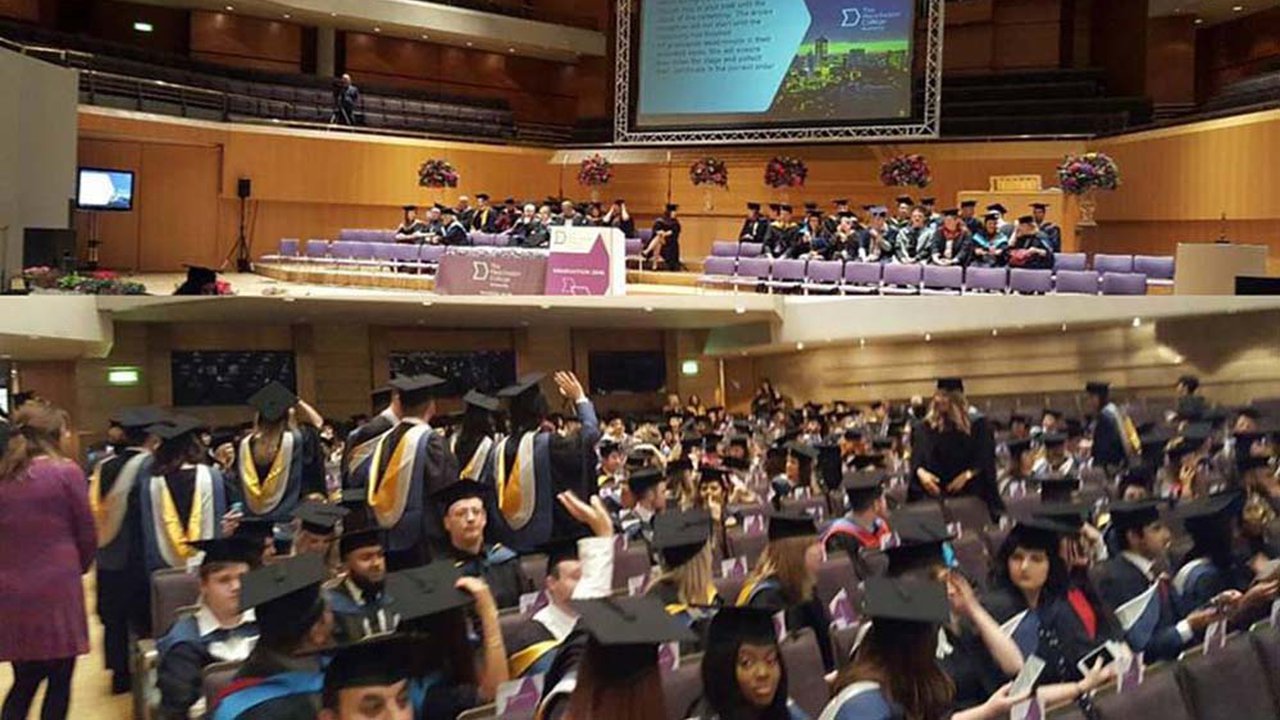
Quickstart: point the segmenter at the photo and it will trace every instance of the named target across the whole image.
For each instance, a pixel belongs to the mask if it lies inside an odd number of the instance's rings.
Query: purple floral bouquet
[[[722,160],[714,157],[708,157],[696,161],[691,166],[689,172],[691,181],[695,186],[710,185],[721,187],[727,187],[728,179],[728,171],[726,163]]]
[[[612,166],[609,160],[602,155],[597,153],[581,161],[578,177],[578,184],[585,186],[600,186],[608,184],[612,177]]]
[[[924,188],[928,186],[932,180],[930,169],[924,157],[918,154],[909,154],[891,158],[882,165],[880,176],[881,182],[887,186],[906,186]]]
[[[447,161],[438,159],[430,159],[422,164],[418,172],[420,186],[432,188],[457,188],[460,176],[456,169]]]
[[[1071,155],[1066,157],[1064,163],[1058,167],[1058,172],[1061,188],[1065,193],[1079,195],[1095,189],[1106,190],[1115,190],[1120,184],[1119,168],[1116,162],[1106,154],[1098,152],[1091,152],[1081,155]]]
[[[801,159],[785,156],[776,156],[767,163],[765,171],[765,184],[771,188],[802,187],[805,183],[808,171],[807,167]]]

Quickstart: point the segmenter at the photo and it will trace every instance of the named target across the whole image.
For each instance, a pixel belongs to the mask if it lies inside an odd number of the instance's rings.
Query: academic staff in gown
[[[1093,465],[1111,471],[1117,471],[1129,457],[1131,449],[1140,442],[1132,442],[1137,439],[1128,437],[1132,432],[1127,419],[1115,404],[1110,401],[1110,384],[1093,380],[1086,385],[1086,392],[1089,397],[1091,411],[1094,416],[1091,453]]]
[[[961,407],[960,403],[967,403],[963,393],[963,382],[958,378],[943,378],[938,381],[938,387],[929,416],[914,428],[912,464],[908,492],[909,501],[948,496],[974,496],[984,500],[994,518],[1003,508],[996,481],[994,433],[986,417],[971,407]],[[936,492],[931,492],[922,479],[922,470],[936,478]],[[963,413],[969,425],[967,432],[952,419],[954,415]]]
[[[463,246],[471,243],[467,228],[453,213],[448,207],[441,210],[442,219],[439,244],[447,246]]]
[[[748,214],[739,233],[739,241],[763,244],[767,239],[770,225],[768,219],[761,214],[761,207],[759,203],[752,202],[747,204]]]
[[[777,206],[778,217],[771,225],[765,241],[765,248],[769,255],[776,258],[789,256],[792,249],[800,242],[801,230],[800,225],[792,220],[792,206],[788,204],[782,204]]]
[[[495,227],[499,211],[491,206],[489,195],[481,193],[476,196],[479,205],[467,221],[463,223],[466,228],[479,232],[486,233],[496,232]]]
[[[359,472],[360,467],[366,463],[373,451],[378,439],[398,423],[398,418],[392,405],[393,389],[388,386],[373,390],[371,394],[376,415],[347,434],[341,461],[342,485],[344,489],[356,488],[365,489],[368,476]]]
[[[1042,203],[1032,203],[1031,207],[1033,211],[1032,216],[1036,223],[1041,233],[1045,235],[1049,245],[1055,254],[1062,251],[1062,245],[1061,228],[1055,224],[1046,219],[1046,211],[1049,205]]]
[[[500,609],[518,607],[521,594],[526,590],[518,554],[500,543],[487,542],[485,538],[490,490],[485,484],[466,479],[459,479],[434,494],[432,500],[438,504],[445,538],[439,555],[450,560],[463,575],[484,579]]]
[[[151,477],[152,450],[157,440],[146,432],[146,428],[160,421],[163,415],[155,408],[129,408],[118,413],[114,420],[124,431],[127,447],[99,462],[90,474],[90,505],[94,512],[98,543],[96,566],[97,611],[104,628],[104,651],[106,666],[113,674],[113,691],[125,692],[130,688],[131,668],[129,646],[130,630],[139,636],[145,636],[150,623],[150,585],[145,566],[139,490]]]

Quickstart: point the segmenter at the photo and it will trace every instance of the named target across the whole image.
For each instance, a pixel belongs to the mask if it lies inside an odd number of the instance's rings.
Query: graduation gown
[[[686,604],[680,601],[677,585],[668,580],[663,580],[653,585],[648,592],[662,602],[667,613],[693,631],[697,639],[690,642],[682,643],[681,650],[682,655],[699,652],[703,649],[701,640],[704,638],[717,608],[722,604],[720,597],[713,591],[702,606]]]
[[[934,430],[921,421],[914,427],[912,463],[909,476],[908,501],[931,499],[921,484],[916,472],[921,466],[938,477],[944,495],[948,494],[944,487],[965,470],[973,469],[977,473],[958,494],[962,496],[976,496],[986,503],[993,517],[1002,512],[1004,506],[998,491],[995,463],[995,446],[993,430],[984,415],[971,408],[970,413],[970,431],[967,435],[955,429]]]
[[[90,496],[98,538],[96,566],[97,611],[104,627],[104,653],[107,669],[127,676],[130,670],[129,655],[129,634],[131,627],[140,635],[145,635],[150,621],[150,585],[145,563],[139,488],[150,478],[151,453],[141,448],[128,448],[118,455],[108,457],[97,464],[90,476]]]
[[[830,633],[831,618],[825,605],[816,594],[808,600],[800,603],[788,604],[783,594],[778,580],[771,575],[756,582],[749,581],[741,590],[736,605],[741,606],[785,611],[786,626],[789,632],[806,626],[813,630],[823,661],[824,668],[828,673],[836,668]]]
[[[893,535],[887,522],[877,516],[871,528],[866,528],[856,523],[848,517],[840,517],[830,523],[821,535],[821,541],[829,556],[835,552],[843,551],[857,564],[861,549],[880,550],[887,538]]]
[[[1078,681],[1081,676],[1076,666],[1079,660],[1107,639],[1100,630],[1095,638],[1089,638],[1083,623],[1065,597],[1042,597],[1040,605],[1034,609],[1028,609],[1020,592],[1014,590],[998,589],[983,599],[983,604],[997,622],[1004,624],[1025,610],[1027,614],[1021,626],[1025,631],[1015,632],[1013,637],[1025,657],[1034,654],[1046,662],[1046,667],[1040,679],[1040,685]]]
[[[439,508],[430,499],[433,494],[456,480],[459,474],[457,459],[448,451],[443,438],[421,419],[409,418],[402,420],[391,430],[379,438],[365,466],[369,502],[379,525],[388,531],[387,541],[388,569],[392,571],[427,563],[432,544],[443,544],[444,534]]]
[[[185,567],[199,552],[185,543],[197,540],[213,539],[220,535],[220,520],[228,509],[227,494],[221,472],[209,465],[185,466],[164,476],[149,476],[138,490],[144,558],[148,579],[155,570]]]
[[[244,660],[256,641],[258,630],[257,623],[250,619],[231,629],[218,628],[211,613],[202,607],[199,613],[179,619],[166,635],[159,639],[156,646],[158,651],[157,684],[161,698],[161,717],[174,720],[186,720],[190,708],[202,697],[202,672],[205,667],[215,662]]]
[[[1040,232],[1045,235],[1049,245],[1054,253],[1061,252],[1062,247],[1061,234],[1061,228],[1053,223],[1047,221],[1040,226]]]
[[[320,710],[323,685],[323,669],[317,656],[293,658],[259,646],[240,668],[232,682],[222,694],[212,715],[212,720],[313,720]]]
[[[365,488],[367,484],[367,472],[363,474],[358,471],[361,465],[365,464],[373,451],[378,439],[393,428],[398,421],[388,411],[384,411],[349,433],[345,442],[341,461],[342,481],[343,488]]]
[[[1186,644],[1176,625],[1183,618],[1176,610],[1171,583],[1166,583],[1166,591],[1154,594],[1153,618],[1139,620],[1126,634],[1126,640],[1136,652],[1143,652],[1146,661],[1175,660]],[[1152,583],[1136,565],[1121,553],[1099,564],[1093,574],[1095,583],[1102,601],[1114,612],[1120,607],[1141,595],[1149,589]]]
[[[385,611],[391,602],[384,589],[372,595],[358,586],[348,577],[333,586],[325,589],[325,595],[335,620],[334,635],[335,642],[342,644],[356,642],[370,635],[393,631],[391,620]]]
[[[868,681],[854,683],[841,690],[828,704],[818,720],[900,720],[906,716],[902,706],[889,700],[877,683]]]
[[[793,222],[786,222],[776,221],[770,224],[765,243],[765,248],[769,255],[776,258],[789,255],[793,247],[800,242],[801,227]]]
[[[518,556],[516,552],[500,544],[485,544],[479,554],[472,554],[449,545],[445,550],[445,555],[453,560],[454,564],[463,575],[483,579],[488,585],[500,609],[519,607],[519,598],[526,588]]]
[[[951,243],[950,253],[947,252],[947,242],[940,227],[932,236],[930,250],[930,262],[935,262],[936,259],[951,260],[953,265],[966,266],[972,261],[973,237],[964,231]]]
[[[491,207],[476,210],[470,219],[465,225],[471,229],[478,232],[489,233],[495,232],[495,223],[500,212]]]
[[[1227,590],[1245,591],[1251,583],[1251,573],[1242,563],[1234,562],[1230,567],[1224,568],[1207,557],[1195,557],[1185,561],[1174,576],[1172,584],[1178,612],[1184,617],[1188,614],[1209,604],[1213,597]]]
[[[654,222],[653,230],[655,235],[661,231],[669,231],[670,235],[663,244],[660,252],[661,258],[667,270],[672,271],[677,271],[681,269],[679,240],[681,232],[680,220],[661,217]]]
[[[521,624],[515,631],[510,639],[508,664],[511,678],[530,677],[546,673],[555,659],[560,643],[544,624],[531,620]]]
[[[1128,457],[1127,446],[1122,434],[1123,419],[1114,405],[1109,403],[1098,415],[1094,424],[1092,440],[1092,457],[1095,464],[1104,467],[1117,467],[1123,464]]]
[[[1016,266],[1025,269],[1052,269],[1054,265],[1054,251],[1047,238],[1041,232],[1034,235],[1021,236],[1013,238],[1009,244],[1010,252],[1018,250],[1026,250],[1036,248],[1046,250],[1047,254],[1029,257],[1023,264]]]
[[[465,226],[460,222],[457,221],[442,228],[441,235],[440,244],[448,246],[458,246],[469,245],[471,241]]]
[[[762,216],[755,217],[745,220],[739,234],[739,242],[750,242],[763,244],[767,239],[770,226],[768,219]]]
[[[958,631],[954,630],[949,626],[943,626],[940,630],[939,651],[939,664],[956,685],[953,709],[957,711],[975,707],[982,704],[1009,679],[1001,669],[980,637],[967,623],[962,622]]]
[[[303,424],[296,429],[287,430],[282,434],[280,447],[271,463],[264,465],[256,461],[252,450],[255,438],[251,436],[243,438],[239,445],[235,464],[236,474],[232,499],[242,501],[246,516],[266,519],[274,523],[289,522],[302,497],[315,493],[327,495],[324,463],[317,429],[312,426]]]

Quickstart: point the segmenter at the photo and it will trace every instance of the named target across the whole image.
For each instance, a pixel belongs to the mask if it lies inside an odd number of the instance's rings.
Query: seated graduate
[[[240,611],[240,598],[242,577],[252,568],[260,565],[262,546],[252,540],[237,536],[231,538],[197,541],[190,544],[204,553],[199,569],[200,597],[197,611],[178,620],[156,644],[158,654],[157,683],[160,694],[160,717],[167,719],[187,719],[195,706],[196,712],[202,710],[202,670],[214,662],[241,661],[248,657],[257,640],[259,633],[253,610]]]
[[[769,515],[768,541],[753,571],[744,584],[735,605],[785,611],[786,628],[793,631],[805,626],[812,629],[823,657],[824,668],[829,672],[835,669],[835,661],[830,640],[830,616],[826,605],[816,593],[817,570],[822,560],[822,548],[813,518],[807,514],[795,512],[774,512]]]
[[[466,227],[458,218],[452,208],[440,206],[441,220],[438,243],[447,246],[462,246],[471,244],[471,240]]]
[[[1032,216],[1023,216],[1018,219],[1017,229],[1009,245],[1009,265],[1014,268],[1033,269],[1053,269],[1054,252],[1046,236],[1037,229]]]
[[[976,216],[976,212],[977,200],[966,200],[961,202],[960,207],[960,218],[962,223],[969,231],[971,235],[975,236],[982,232],[984,226],[982,219]]]
[[[628,718],[632,720],[666,720],[666,701],[659,661],[659,645],[670,642],[688,643],[695,639],[692,631],[664,612],[661,602],[650,596],[579,600],[573,604],[580,617],[579,629],[571,635],[546,678],[538,718],[571,718],[575,720],[605,720],[613,718]]]
[[[650,544],[653,539],[655,517],[667,508],[667,483],[664,471],[656,467],[643,467],[630,473],[626,483],[634,503],[632,507],[621,512],[618,517],[620,532],[631,541],[642,540]]]
[[[533,614],[530,622],[522,624],[515,632],[511,642],[509,664],[511,677],[532,676],[547,672],[577,624],[578,615],[573,606],[572,600],[609,596],[612,584],[614,543],[613,526],[607,510],[599,497],[592,497],[587,504],[571,492],[563,492],[556,498],[568,515],[588,528],[590,536],[552,541],[544,548],[548,553],[545,587],[550,603]]]
[[[1000,232],[1000,214],[995,212],[990,212],[985,215],[980,227],[973,235],[973,259],[971,264],[983,267],[1002,267],[1008,264],[1008,236]]]
[[[750,202],[746,204],[747,214],[739,234],[739,242],[747,242],[764,244],[767,238],[770,224],[768,218],[761,213],[761,204],[757,202]]]
[[[701,667],[703,695],[684,716],[705,720],[728,720],[732,718],[749,718],[753,720],[807,720],[807,715],[788,696],[787,668],[782,660],[776,633],[769,610],[730,607],[719,610],[710,622]]]
[[[147,574],[165,568],[184,568],[197,552],[189,542],[212,539],[223,535],[222,523],[234,517],[229,513],[227,489],[221,474],[203,462],[206,453],[197,436],[204,426],[201,421],[187,417],[174,417],[147,428],[147,432],[161,439],[150,467],[150,477],[143,479],[138,491],[144,556]]]
[[[941,224],[933,232],[928,261],[935,265],[948,266],[966,266],[972,261],[973,240],[968,230],[960,221],[958,209],[950,208],[943,211]]]
[[[896,213],[889,221],[890,227],[895,231],[899,230],[910,225],[912,212],[915,206],[915,201],[910,195],[900,195],[895,200]]]
[[[599,202],[593,202],[587,205],[585,212],[585,225],[591,227],[599,227],[603,225],[603,208]]]
[[[321,658],[314,653],[332,644],[333,617],[321,593],[321,584],[329,577],[323,560],[318,555],[308,554],[286,559],[248,573],[241,579],[240,608],[242,612],[254,608],[260,632],[258,641],[233,680],[216,699],[212,720],[312,720],[319,709],[323,678]]]
[[[238,447],[236,490],[235,497],[243,500],[247,516],[264,518],[273,522],[286,522],[303,499],[309,497],[325,497],[327,493],[324,459],[320,450],[319,428],[324,420],[315,410],[278,381],[272,381],[248,399],[248,404],[256,411],[254,431],[242,439]]]
[[[656,219],[653,226],[653,235],[647,247],[642,250],[642,257],[652,260],[655,269],[661,261],[661,267],[669,271],[678,271],[682,269],[680,258],[680,245],[681,225],[677,217],[678,205],[669,203],[665,207],[664,215]]]
[[[333,555],[334,544],[337,539],[337,524],[351,511],[346,507],[321,500],[307,500],[298,506],[294,514],[296,522],[293,531],[292,555],[314,554],[320,556],[331,567],[336,564],[336,559]]]
[[[503,206],[498,209],[497,217],[494,223],[494,233],[508,233],[521,214],[521,208],[514,197],[509,197],[503,200]]]
[[[624,199],[619,198],[614,201],[599,223],[603,226],[619,229],[626,238],[636,237],[636,230],[634,222]]]
[[[858,259],[858,231],[855,226],[857,220],[850,212],[835,218],[835,226],[830,228],[824,227],[815,246],[815,251],[823,260],[841,260]]]
[[[1032,476],[1038,478],[1053,476],[1065,478],[1069,477],[1073,478],[1078,477],[1080,468],[1077,459],[1066,450],[1067,438],[1065,432],[1052,431],[1041,435],[1043,454],[1035,459],[1032,468]]]
[[[789,257],[792,250],[800,241],[801,229],[798,223],[794,222],[792,218],[792,206],[788,204],[770,205],[776,214],[776,219],[770,224],[770,228],[765,241],[765,249],[768,255],[775,258],[784,257]]]
[[[326,599],[335,619],[334,637],[337,642],[347,644],[358,641],[370,635],[388,632],[394,629],[386,611],[388,600],[385,587],[387,573],[385,550],[385,531],[380,528],[365,505],[356,509],[343,520],[343,532],[337,543],[342,573],[326,590]]]
[[[1046,204],[1037,202],[1030,205],[1032,212],[1032,216],[1038,227],[1041,233],[1045,235],[1054,253],[1061,252],[1062,248],[1061,233],[1061,228],[1046,219],[1046,212],[1049,206]]]
[[[823,214],[821,210],[813,208],[807,210],[800,231],[797,243],[792,246],[787,255],[788,258],[809,258],[821,248],[825,249],[826,241],[823,226]]]
[[[775,507],[780,506],[781,499],[794,496],[797,490],[810,491],[812,484],[814,463],[818,457],[818,451],[810,445],[794,440],[799,432],[793,431],[779,439],[780,446],[776,446],[770,450],[786,459],[779,472],[770,481],[770,486],[774,494]]]
[[[420,242],[426,238],[429,233],[429,225],[417,217],[417,207],[413,205],[405,205],[403,221],[395,232],[395,241],[402,243]]]
[[[928,258],[932,247],[931,243],[933,234],[928,224],[928,215],[923,207],[917,206],[911,210],[907,224],[899,229],[894,239],[894,246],[893,257],[896,262],[910,264],[920,262]]]
[[[1107,640],[1119,638],[1111,635],[1114,627],[1107,607],[1086,602],[1083,595],[1069,596],[1071,582],[1067,565],[1060,554],[1062,537],[1075,535],[1074,529],[1048,519],[1028,518],[1016,524],[1001,547],[993,564],[992,590],[982,602],[992,616],[1005,625],[1025,657],[1035,654],[1046,662],[1042,677],[1044,684],[1075,682],[1083,678],[1076,664],[1090,652]]]
[[[888,225],[888,209],[882,206],[874,206],[869,210],[870,216],[869,225],[858,233],[856,255],[851,253],[847,259],[865,262],[888,262],[892,260],[895,246],[894,241],[896,230]]]
[[[372,717],[381,720],[413,720],[415,716],[414,693],[416,689],[415,669],[422,665],[423,646],[427,640],[409,635],[385,635],[339,648],[325,669],[321,694],[322,706],[316,720],[367,720]]]
[[[707,623],[714,609],[721,604],[713,582],[714,547],[710,514],[700,509],[664,513],[655,519],[655,533],[653,545],[660,560],[660,573],[645,592],[663,602],[665,610],[685,623],[700,638],[704,636]],[[696,649],[696,642],[689,649]]]
[[[485,233],[496,233],[495,225],[499,213],[490,203],[490,196],[485,193],[478,193],[476,197],[478,205],[472,212],[467,222],[463,223],[467,229]]]
[[[1004,685],[979,706],[953,713],[956,687],[938,662],[939,627],[949,619],[947,591],[943,584],[929,579],[904,577],[900,578],[870,578],[865,583],[862,614],[873,621],[854,653],[852,663],[840,672],[835,683],[836,694],[821,714],[819,720],[893,720],[897,718],[980,720],[1007,717],[1011,708],[1024,698],[1008,696],[1009,684]]]
[[[487,501],[493,493],[488,486],[471,480],[461,479],[441,489],[431,498],[438,504],[446,540],[441,555],[451,560],[464,575],[483,579],[488,585],[500,609],[518,607],[520,595],[524,592],[525,582],[517,553],[499,543],[487,542],[485,536],[487,521]]]
[[[843,485],[848,501],[849,511],[829,524],[821,537],[828,556],[843,550],[854,561],[863,549],[881,549],[893,533],[887,521],[888,503],[885,494],[885,482],[887,477],[883,471],[859,471],[846,469],[843,473]]]
[[[1250,555],[1241,530],[1241,514],[1245,499],[1243,493],[1232,491],[1181,503],[1175,511],[1194,543],[1173,579],[1173,588],[1179,614],[1186,616],[1201,608],[1216,606],[1231,613],[1233,624],[1246,626],[1280,594],[1280,581],[1270,577],[1258,577],[1256,572],[1262,558]]]
[[[1168,573],[1169,563],[1168,550],[1173,536],[1159,513],[1160,501],[1148,500],[1112,503],[1109,509],[1117,553],[1097,566],[1093,574],[1100,596],[1116,616],[1125,632],[1125,640],[1135,652],[1143,652],[1145,661],[1174,660],[1219,613],[1215,607],[1198,609],[1184,616],[1179,615],[1171,594]]]

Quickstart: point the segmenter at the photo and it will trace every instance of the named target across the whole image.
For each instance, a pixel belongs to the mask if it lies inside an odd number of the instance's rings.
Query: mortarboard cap
[[[665,212],[677,212],[679,207],[678,204],[673,203],[669,203],[665,205]]]
[[[1139,529],[1160,519],[1159,506],[1161,501],[1152,499],[1128,502],[1112,502],[1108,509],[1112,523],[1118,532],[1123,533],[1130,529]],[[1134,483],[1125,483],[1122,480],[1122,484],[1136,484]]]
[[[674,460],[668,462],[666,466],[666,476],[670,478],[675,472],[682,471],[689,471],[693,469],[693,464],[691,459],[687,455],[684,455]]]
[[[1009,213],[1006,207],[999,203],[993,203],[986,206],[986,210],[990,212],[997,212],[1003,215]]]
[[[477,193],[475,197],[477,200],[481,200],[488,201],[491,197],[486,193]]]
[[[1066,503],[1071,501],[1073,495],[1079,488],[1079,480],[1074,477],[1044,477],[1039,480],[1040,488],[1040,498],[1043,503]]]
[[[786,444],[786,449],[790,454],[799,456],[811,460],[818,459],[819,451],[808,444],[793,441]]]
[[[416,211],[417,207],[415,204],[407,204],[402,206],[403,211],[407,212],[412,211]]]
[[[1103,396],[1108,395],[1110,391],[1110,384],[1102,381],[1090,381],[1086,383],[1085,389],[1088,394]]]
[[[772,541],[795,537],[817,535],[818,531],[813,517],[805,513],[789,511],[775,511],[769,515],[768,532],[768,540]]]
[[[232,537],[251,540],[257,543],[257,552],[261,553],[263,541],[274,536],[274,523],[266,518],[247,516],[240,520]]]
[[[969,208],[976,207],[978,203],[976,200],[965,200],[960,203],[961,208]]]
[[[1088,505],[1082,503],[1060,502],[1054,502],[1048,502],[1033,510],[1032,516],[1046,519],[1060,523],[1065,526],[1069,526],[1079,531],[1087,520],[1091,511]]]
[[[731,470],[744,471],[748,470],[750,466],[750,462],[745,458],[740,458],[728,456],[721,459],[722,466]]]
[[[1034,224],[1035,222],[1034,217],[1029,215],[1025,215],[1018,218],[1018,224]]]
[[[846,206],[850,204],[849,199],[845,198],[840,198],[832,201],[832,204],[836,206]]]
[[[339,505],[335,505],[316,500],[309,500],[302,503],[294,510],[293,516],[301,521],[303,529],[313,534],[325,536],[332,534],[338,522],[344,518],[350,511],[346,508]]]
[[[931,196],[922,196],[920,199],[920,205],[932,205],[936,203],[936,198]]]
[[[490,412],[495,412],[499,410],[500,406],[500,401],[496,398],[483,394],[474,389],[469,391],[464,395],[463,400],[466,405],[484,410]]]
[[[627,481],[629,487],[634,496],[638,497],[643,494],[654,488],[665,479],[662,471],[655,467],[643,467],[633,472],[628,476]]]
[[[703,550],[711,536],[711,519],[709,514],[702,510],[664,512],[655,516],[653,545],[662,560],[664,567],[671,569],[682,566]]]
[[[761,204],[756,202],[750,202],[746,204],[747,209],[749,210],[758,212],[761,208]]]
[[[1037,203],[1031,203],[1030,207],[1036,210],[1046,210],[1049,206],[1048,204],[1036,202]]]
[[[911,572],[932,567],[945,562],[942,548],[945,543],[952,540],[953,536],[940,518],[921,515],[904,515],[894,520],[896,543],[885,549],[885,554],[889,562],[887,573],[889,577],[896,577]]]
[[[402,406],[412,406],[423,402],[439,393],[448,382],[444,379],[431,374],[425,373],[411,376],[398,376],[390,380],[388,385],[400,394]]]
[[[546,374],[538,372],[524,375],[519,377],[514,384],[508,386],[503,388],[496,393],[497,397],[502,398],[515,398],[531,391],[539,389],[539,383],[545,378]]]
[[[461,478],[434,492],[431,499],[437,502],[443,513],[447,514],[448,509],[455,503],[465,499],[476,498],[484,499],[489,491],[489,487],[483,484],[467,478]]]
[[[892,448],[894,444],[894,439],[890,437],[881,437],[879,436],[872,439],[872,448],[884,450]]]
[[[455,587],[461,573],[451,561],[441,560],[425,565],[388,574],[386,578],[386,595],[390,599],[386,607],[387,613],[399,615],[401,621],[412,620],[470,606],[473,600],[469,594]]]
[[[258,414],[263,421],[270,422],[276,422],[287,416],[289,409],[298,402],[298,397],[286,387],[277,381],[272,381],[249,398],[248,404],[257,410]]]
[[[1242,473],[1261,468],[1270,468],[1269,458],[1264,455],[1255,455],[1251,453],[1247,453],[1237,456],[1236,463],[1237,470]]]
[[[1198,447],[1208,440],[1212,433],[1212,426],[1208,423],[1193,423],[1186,426],[1183,431],[1181,437],[1186,441],[1196,447]]]
[[[1045,446],[1055,446],[1064,445],[1067,440],[1066,434],[1054,431],[1054,432],[1045,433],[1042,437],[1042,441]]]
[[[712,647],[729,647],[742,643],[766,645],[777,643],[777,633],[772,620],[773,612],[769,609],[746,607],[724,607],[719,610],[712,619],[707,631],[707,646]]]
[[[165,415],[159,408],[152,406],[144,406],[140,407],[130,407],[121,409],[111,416],[110,420],[121,427],[127,429],[141,429],[164,421]]]
[[[779,210],[790,213],[793,209],[792,205],[787,203],[783,203],[779,205]]]
[[[1028,438],[1019,438],[1008,441],[1006,445],[1011,456],[1016,458],[1020,456],[1030,449],[1032,441]]]
[[[848,497],[850,504],[856,506],[871,499],[881,496],[884,491],[885,474],[881,471],[851,471],[843,473],[843,487]]]
[[[1033,516],[1019,520],[1010,533],[1018,546],[1027,548],[1042,549],[1055,554],[1058,550],[1061,536],[1077,534],[1076,528],[1047,518]]]
[[[1244,497],[1240,492],[1225,492],[1184,502],[1178,505],[1175,512],[1176,516],[1182,520],[1187,531],[1194,536],[1216,528],[1221,528],[1234,516],[1239,516]]]
[[[949,619],[950,611],[945,587],[942,583],[930,580],[903,578],[883,578],[873,577],[865,581],[863,601],[863,614],[875,619],[926,624],[939,624]]]
[[[386,545],[387,533],[368,513],[358,513],[358,522],[344,521],[343,532],[339,539],[339,554],[341,558],[361,548]]]
[[[262,555],[263,545],[261,541],[237,534],[230,537],[191,541],[186,544],[203,552],[202,565],[217,563],[243,563],[253,565],[259,564]]]
[[[782,206],[778,203],[771,203],[767,206],[775,213],[780,211]]]
[[[898,195],[895,200],[899,204],[914,204],[913,198],[909,195]]]
[[[597,643],[610,647],[625,645],[655,645],[672,641],[689,642],[696,639],[692,631],[667,613],[659,600],[649,596],[637,596],[573,601],[573,609],[579,614],[581,627],[587,631]]]
[[[424,639],[404,634],[378,635],[338,648],[331,660],[325,667],[323,690],[326,696],[335,697],[340,690],[393,685],[410,678]]]
[[[942,211],[941,215],[945,217],[959,217],[959,208],[947,208]]]
[[[199,430],[206,426],[203,422],[189,416],[175,416],[153,425],[147,427],[147,432],[160,438],[164,441],[172,441]]]
[[[310,553],[289,557],[249,572],[242,579],[240,606],[242,612],[254,607],[260,623],[269,623],[274,619],[290,621],[312,609],[319,600],[320,585],[327,579],[328,575],[324,560],[320,555]]]
[[[956,377],[946,377],[937,379],[935,387],[939,390],[950,392],[963,392],[964,388],[963,379]]]
[[[870,214],[874,216],[878,216],[882,217],[888,215],[888,209],[884,206],[872,206],[869,210]]]

